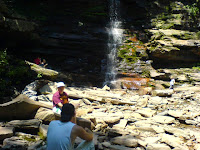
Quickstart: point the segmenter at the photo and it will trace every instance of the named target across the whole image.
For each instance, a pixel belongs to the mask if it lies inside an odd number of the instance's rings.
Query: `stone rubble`
[[[119,150],[123,149],[146,150],[199,150],[200,140],[199,130],[200,122],[200,110],[199,97],[197,96],[200,92],[197,87],[193,88],[185,84],[183,89],[183,85],[177,86],[171,96],[165,95],[167,96],[146,95],[140,96],[136,91],[126,90],[116,90],[95,88],[88,88],[66,87],[66,91],[69,96],[69,101],[80,105],[77,111],[77,123],[82,126],[91,128],[95,134],[96,140],[95,145],[96,149],[103,150]],[[39,102],[44,105],[38,106],[33,117],[30,116],[29,120],[15,120],[7,122],[1,122],[0,135],[2,143],[2,148],[12,148],[12,146],[19,147],[22,149],[45,149],[45,141],[49,124],[51,120],[59,119],[59,115],[56,115],[52,112],[51,107],[44,107],[45,103]],[[44,98],[46,95],[53,94],[48,91],[55,91],[54,83],[50,82],[39,89],[43,94]],[[28,136],[19,136],[18,129],[21,132],[30,132],[30,129],[34,130],[37,135],[30,133],[34,137]],[[161,90],[163,93],[170,90]],[[53,103],[51,102],[46,102],[46,104]]]

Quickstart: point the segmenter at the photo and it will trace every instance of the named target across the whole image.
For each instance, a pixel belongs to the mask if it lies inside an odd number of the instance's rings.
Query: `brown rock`
[[[56,120],[56,117],[53,111],[50,109],[45,108],[41,107],[42,108],[39,108],[34,118],[37,119],[39,119],[46,122],[51,122],[52,120]]]
[[[44,104],[30,99],[24,95],[19,95],[18,97],[11,101],[3,104],[0,104],[0,118],[3,120],[21,119],[29,119],[33,117],[33,114],[35,114],[37,110],[41,107],[50,108]],[[51,106],[50,110],[52,108]]]

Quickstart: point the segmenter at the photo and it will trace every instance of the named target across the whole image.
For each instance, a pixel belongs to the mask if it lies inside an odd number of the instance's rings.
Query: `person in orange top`
[[[62,82],[58,82],[57,85],[58,90],[57,92],[53,94],[53,112],[60,114],[61,112],[61,110],[63,106],[63,104],[69,103],[68,98],[68,96],[66,92],[64,92],[65,86],[66,85]]]

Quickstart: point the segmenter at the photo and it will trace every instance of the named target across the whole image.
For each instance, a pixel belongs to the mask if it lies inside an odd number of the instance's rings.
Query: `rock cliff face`
[[[95,81],[92,84],[101,83],[97,80],[101,79],[101,60],[104,59],[107,41],[107,33],[106,28],[107,22],[107,6],[106,1],[83,0],[69,1],[52,1],[48,2],[42,1],[27,2],[22,0],[14,1],[5,1],[1,1],[0,15],[1,21],[0,20],[1,29],[0,31],[1,35],[0,39],[1,47],[6,47],[10,51],[26,60],[33,61],[38,55],[45,58],[48,61],[50,68],[67,73],[82,79],[79,80],[81,85],[83,79],[87,82]]]
[[[107,43],[108,35],[107,33],[109,1],[83,0],[68,0],[50,1],[46,2],[37,0],[33,2],[29,2],[22,0],[2,0],[0,6],[0,38],[1,48],[5,48],[22,58],[31,61],[39,55],[46,58],[51,68],[63,72],[69,76],[67,82],[71,84],[75,82],[80,85],[101,85],[104,79],[104,71],[102,68],[106,58]],[[117,69],[120,76],[125,74],[134,73],[138,74],[142,77],[150,77],[151,64],[153,61],[153,67],[172,67],[179,65],[192,66],[193,63],[199,62],[200,53],[199,48],[200,43],[199,38],[199,8],[198,10],[199,2],[194,0],[189,2],[183,0],[178,2],[173,0],[169,1],[157,0],[159,1],[141,0],[121,0],[121,5],[122,9],[121,13],[124,31],[124,44],[119,47],[118,54],[118,60]]]

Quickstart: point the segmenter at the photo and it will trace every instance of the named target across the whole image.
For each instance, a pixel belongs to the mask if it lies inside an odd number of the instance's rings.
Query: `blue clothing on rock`
[[[52,121],[49,125],[47,135],[47,150],[73,150],[74,148],[74,147],[71,142],[71,134],[72,128],[73,128],[75,124],[69,121],[70,122],[62,122],[58,120],[54,121]]]

